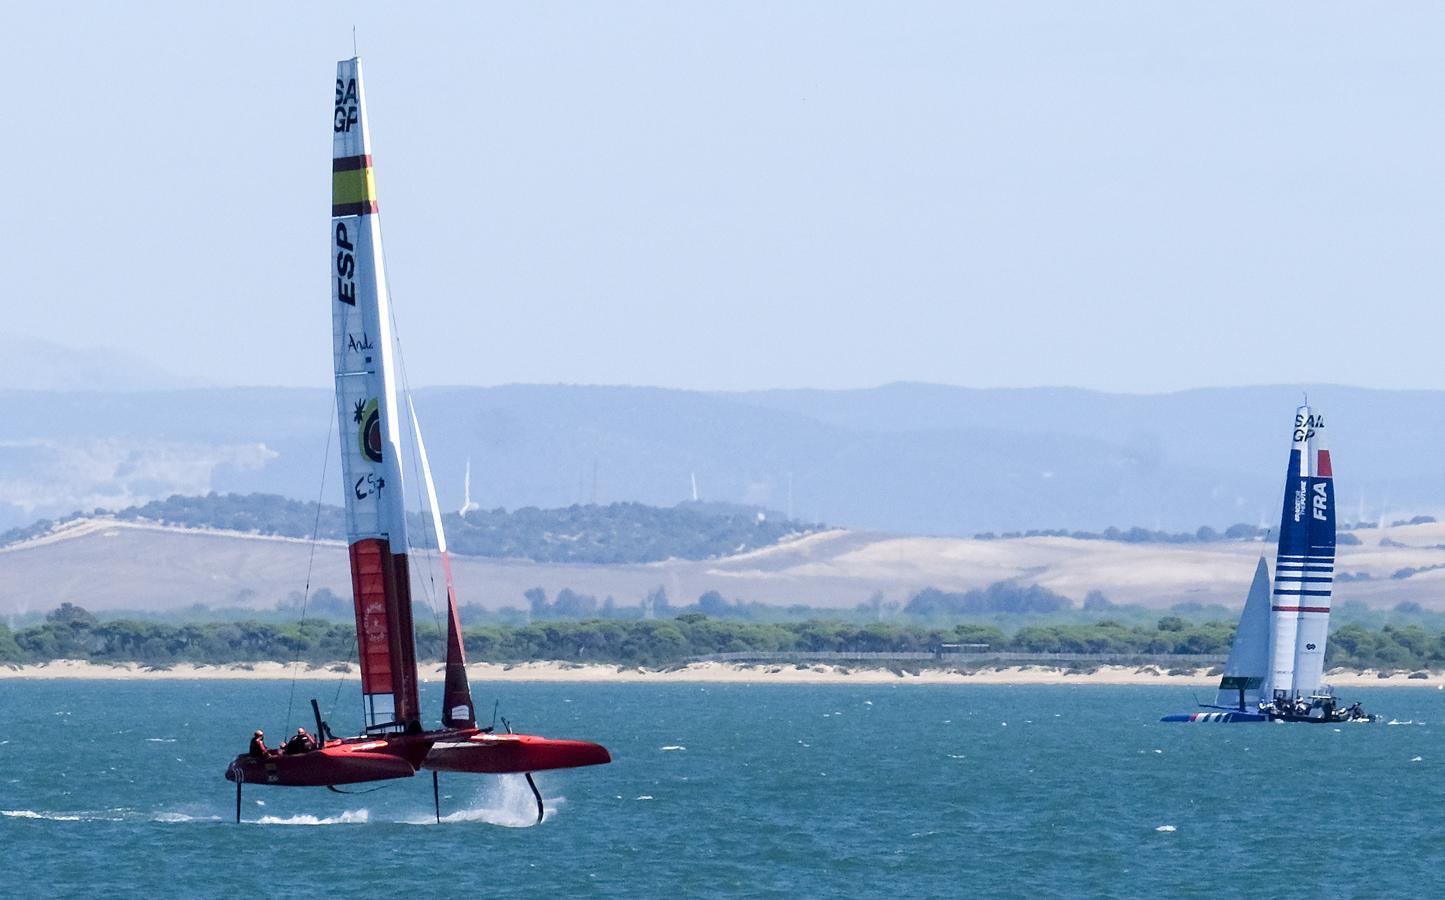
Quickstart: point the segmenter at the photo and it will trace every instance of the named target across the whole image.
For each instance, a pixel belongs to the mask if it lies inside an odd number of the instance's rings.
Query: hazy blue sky
[[[354,21],[366,70],[382,215],[401,332],[413,383],[588,382],[719,388],[863,386],[903,379],[983,386],[1056,384],[1136,391],[1261,382],[1340,382],[1383,387],[1445,387],[1440,294],[1445,240],[1445,7],[1432,3],[691,3],[687,2],[452,4],[347,4],[331,12],[294,4],[12,5],[0,34],[6,188],[0,219],[6,287],[5,332],[72,345],[123,348],[179,374],[219,383],[327,385],[330,359],[327,225],[334,60],[350,54]]]

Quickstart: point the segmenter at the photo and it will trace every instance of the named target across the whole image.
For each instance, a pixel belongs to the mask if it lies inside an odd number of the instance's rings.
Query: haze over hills
[[[201,386],[200,380],[179,377],[147,361],[138,355],[112,347],[71,347],[33,337],[11,336],[6,342],[7,358],[3,367],[3,382],[7,388],[17,390],[60,391],[94,390],[100,384],[107,390],[163,390]]]
[[[871,390],[720,393],[646,388],[543,385],[420,389],[415,394],[444,509],[461,507],[463,466],[472,460],[472,499],[484,508],[557,507],[575,503],[633,501],[667,507],[689,496],[694,473],[702,498],[765,506],[831,525],[908,534],[963,535],[1033,529],[1099,530],[1111,525],[1173,530],[1277,521],[1290,418],[1304,391],[1293,386],[1206,389],[1161,395],[1122,395],[1070,389],[990,390],[896,383]],[[9,434],[0,444],[0,529],[95,507],[120,508],[175,494],[274,492],[303,501],[317,499],[323,465],[330,471],[324,498],[335,503],[341,492],[328,444],[333,395],[325,389],[200,388],[150,391],[0,391],[0,410]],[[1445,509],[1445,422],[1420,412],[1445,406],[1445,392],[1311,387],[1311,401],[1325,412],[1336,461],[1341,520],[1405,517]]]

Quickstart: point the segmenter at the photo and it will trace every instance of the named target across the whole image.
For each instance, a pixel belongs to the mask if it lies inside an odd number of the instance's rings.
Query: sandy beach
[[[664,669],[544,662],[509,665],[475,663],[467,668],[472,682],[637,683],[870,684],[1107,685],[1171,684],[1209,688],[1217,682],[1206,667],[1174,675],[1158,667],[1102,666],[1088,673],[1043,666],[1010,667],[969,671],[924,668],[905,671],[820,664],[757,665],[705,662]],[[134,663],[100,664],[76,660],[58,660],[43,664],[0,666],[0,679],[191,680],[298,680],[331,681],[341,677],[358,678],[356,664],[313,667],[275,662],[211,665],[180,664],[164,669]],[[1445,687],[1445,672],[1429,672],[1426,677],[1410,677],[1410,672],[1381,673],[1371,670],[1356,673],[1337,669],[1328,675],[1328,682],[1338,688],[1380,686]],[[440,663],[420,666],[422,682],[441,681],[443,673]]]

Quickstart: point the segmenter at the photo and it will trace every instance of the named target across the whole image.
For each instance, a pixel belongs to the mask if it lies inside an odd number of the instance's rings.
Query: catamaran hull
[[[1160,722],[1175,723],[1205,722],[1210,723],[1257,723],[1269,721],[1268,715],[1239,711],[1212,711],[1181,714],[1167,715],[1161,718]]]
[[[1350,724],[1374,722],[1377,716],[1369,716],[1344,719],[1291,715],[1271,715],[1238,711],[1218,711],[1167,715],[1161,718],[1161,722],[1251,723],[1262,722],[1271,722],[1313,724]]]
[[[612,760],[605,747],[590,742],[517,734],[494,734],[482,732],[461,732],[454,736],[438,738],[423,761],[423,767],[429,770],[486,774],[522,773],[605,764]]]
[[[427,754],[433,741],[425,736],[406,736],[383,739],[365,738],[331,742],[324,748],[301,754],[272,754],[260,757],[242,755],[235,758],[225,775],[228,781],[257,784],[312,787],[350,784],[414,776]]]

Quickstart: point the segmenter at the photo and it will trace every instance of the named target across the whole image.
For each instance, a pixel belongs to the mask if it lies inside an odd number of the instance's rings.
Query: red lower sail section
[[[226,773],[226,780],[282,786],[325,786],[357,783],[413,776],[426,758],[434,738],[430,735],[397,735],[384,738],[359,738],[331,741],[323,748],[300,754],[271,753],[260,757],[245,755],[237,756]]]
[[[514,734],[493,734],[470,729],[431,734],[436,739],[422,765],[429,770],[491,774],[531,772],[603,764],[611,762],[610,753],[600,745],[584,741],[546,738],[532,735]]]

